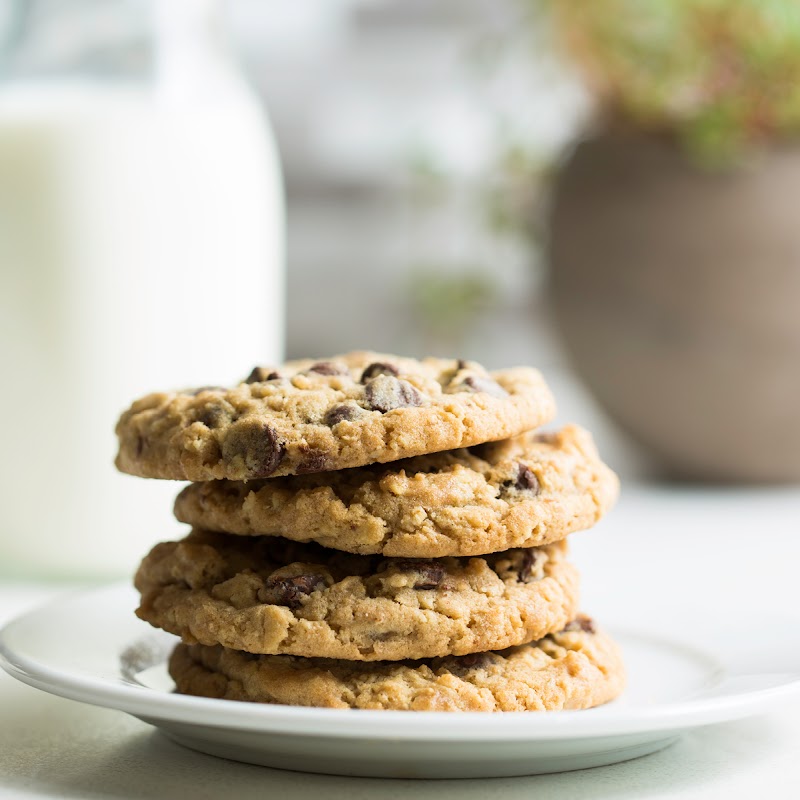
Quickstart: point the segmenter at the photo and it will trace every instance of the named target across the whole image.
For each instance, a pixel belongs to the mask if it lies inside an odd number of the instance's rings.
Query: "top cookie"
[[[325,361],[303,360],[289,362],[277,369],[256,367],[244,382],[233,388],[205,387],[192,391],[151,394],[135,402],[121,417],[116,428],[120,444],[116,464],[121,471],[144,477],[197,481],[220,479],[242,480],[343,469],[461,447],[509,437],[547,422],[555,415],[555,402],[539,371],[531,368],[515,368],[489,373],[477,363],[433,358],[419,360],[369,352],[354,352]]]

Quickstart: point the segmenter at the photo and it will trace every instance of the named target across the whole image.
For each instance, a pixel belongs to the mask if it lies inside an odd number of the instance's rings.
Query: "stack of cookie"
[[[599,459],[589,434],[575,426],[544,435],[534,430],[554,416],[553,398],[537,370],[521,368],[489,373],[476,363],[441,359],[416,360],[360,351],[326,361],[293,361],[279,368],[257,368],[239,386],[150,395],[134,403],[118,422],[118,469],[139,476],[193,481],[176,499],[175,515],[193,528],[183,540],[158,544],[142,562],[134,581],[141,594],[139,617],[182,638],[168,665],[180,692],[202,696],[295,705],[416,710],[532,710],[584,708],[608,701],[622,691],[623,671],[617,647],[578,608],[578,574],[567,558],[566,535],[593,525],[616,500],[617,478]]]

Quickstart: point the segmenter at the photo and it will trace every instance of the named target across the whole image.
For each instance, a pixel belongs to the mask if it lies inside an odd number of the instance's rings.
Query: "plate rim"
[[[28,625],[39,624],[49,608],[103,593],[130,592],[130,586],[124,581],[93,588],[69,592],[39,605],[13,618],[0,629],[0,664],[9,675],[30,686],[61,697],[128,713],[140,718],[254,732],[352,739],[387,739],[424,742],[547,741],[605,736],[611,737],[683,730],[738,719],[767,711],[789,693],[800,691],[800,672],[763,673],[784,679],[780,685],[721,696],[685,700],[637,709],[615,708],[613,703],[597,709],[536,714],[529,712],[461,712],[457,713],[335,709],[249,703],[168,693],[120,679],[115,680],[102,676],[87,676],[53,667],[38,659],[16,651],[9,639]]]

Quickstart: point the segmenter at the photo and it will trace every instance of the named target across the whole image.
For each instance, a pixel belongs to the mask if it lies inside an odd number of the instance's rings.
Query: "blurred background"
[[[254,364],[361,348],[477,359],[491,368],[530,363],[542,369],[557,394],[560,422],[577,421],[593,430],[605,459],[628,481],[796,484],[800,473],[800,8],[793,0],[529,0],[294,0],[0,0],[0,310],[5,458],[0,459],[0,571],[14,575],[127,575],[150,543],[178,531],[169,511],[177,486],[114,474],[114,421],[134,397],[154,389],[230,382],[245,376]]]

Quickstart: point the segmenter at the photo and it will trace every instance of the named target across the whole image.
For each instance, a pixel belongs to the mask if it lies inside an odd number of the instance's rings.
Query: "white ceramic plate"
[[[576,769],[612,763],[651,753],[669,744],[689,728],[743,717],[764,710],[800,686],[800,650],[780,619],[765,628],[762,620],[756,650],[754,640],[707,625],[695,639],[684,632],[651,634],[603,620],[624,648],[630,685],[621,699],[604,707],[586,711],[545,713],[461,714],[335,710],[261,705],[175,695],[163,662],[176,639],[152,629],[132,615],[138,598],[130,587],[119,585],[67,597],[20,617],[0,632],[0,652],[5,670],[25,683],[64,697],[124,711],[156,726],[176,742],[213,755],[281,768],[337,774],[394,777],[484,777],[525,775]],[[742,620],[737,620],[737,631],[749,630]]]

